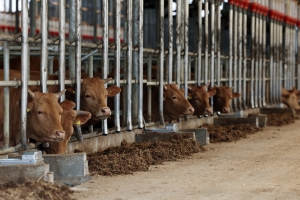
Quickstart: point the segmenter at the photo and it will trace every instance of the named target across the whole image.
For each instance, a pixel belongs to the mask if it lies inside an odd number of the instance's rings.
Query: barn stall
[[[27,112],[27,90],[29,85],[41,85],[41,92],[47,92],[47,85],[59,85],[61,91],[69,85],[76,85],[76,109],[80,109],[81,71],[87,72],[90,77],[101,71],[101,78],[107,78],[112,72],[114,76],[107,86],[114,84],[122,87],[123,99],[119,95],[107,101],[114,101],[113,117],[113,125],[108,125],[107,120],[103,120],[101,127],[90,127],[77,130],[76,137],[71,139],[67,152],[72,152],[76,149],[93,152],[112,146],[118,146],[123,139],[133,143],[135,134],[141,133],[146,129],[155,127],[160,128],[165,127],[166,123],[163,116],[163,85],[174,83],[180,88],[184,88],[184,95],[188,99],[188,85],[192,84],[200,86],[208,83],[212,86],[227,85],[243,95],[231,102],[232,113],[259,113],[259,108],[270,107],[281,107],[281,86],[289,90],[294,86],[299,89],[298,50],[298,22],[298,1],[266,1],[262,0],[252,1],[219,1],[215,0],[197,1],[144,1],[133,0],[123,1],[119,0],[111,1],[62,1],[32,0],[30,1],[3,1],[0,16],[2,20],[0,40],[2,44],[1,54],[5,77],[0,83],[5,88],[4,103],[4,144],[0,154],[6,154],[21,149],[35,148],[33,144],[28,144],[26,128]],[[21,144],[14,147],[9,147],[9,101],[8,87],[22,87],[21,116]],[[159,86],[159,108],[160,118],[158,122],[144,121],[143,110],[143,91],[148,93],[147,115],[151,117],[151,95],[153,88],[150,86]],[[173,121],[181,129],[193,129],[204,123],[212,123],[217,114],[210,116],[191,116]],[[20,55],[22,59],[22,80],[9,80],[9,59]],[[31,81],[29,75],[29,56],[41,56],[40,70],[41,74],[41,81]],[[48,80],[48,75],[54,73],[59,74],[59,80]],[[59,58],[58,72],[54,71],[53,58]],[[69,79],[65,80],[66,72],[68,72]],[[60,101],[66,99],[61,96]],[[147,74],[146,79],[142,74]],[[143,86],[147,86],[146,91]]]

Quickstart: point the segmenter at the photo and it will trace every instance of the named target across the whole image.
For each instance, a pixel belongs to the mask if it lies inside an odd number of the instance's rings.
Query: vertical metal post
[[[211,54],[210,58],[211,64],[210,68],[211,73],[210,75],[211,77],[210,84],[212,88],[214,85],[214,78],[215,58],[215,0],[211,0],[210,18],[211,24],[211,36],[210,34],[211,42]],[[213,95],[210,99],[211,106],[213,107]]]
[[[234,58],[233,67],[233,71],[230,72],[233,73],[233,86],[236,90],[238,88],[237,85],[237,79],[238,73],[237,68],[238,62],[237,64],[238,58],[237,52],[238,42],[238,37],[237,33],[238,27],[238,8],[235,4],[234,9],[234,15],[233,38],[233,60]],[[232,101],[232,107],[234,111],[237,111],[237,100],[235,97]]]
[[[282,81],[281,77],[282,73],[283,57],[282,49],[283,41],[283,22],[281,21],[277,21],[276,25],[278,34],[277,33],[277,38],[276,42],[278,43],[276,50],[277,48],[277,55],[276,53],[277,63],[277,98],[277,103],[280,103],[281,101],[281,93]]]
[[[185,0],[184,7],[184,95],[187,100],[188,96],[188,76],[189,60],[188,51],[189,53],[188,39],[189,33],[188,35],[189,21],[189,3],[186,1]]]
[[[65,82],[64,84],[65,76],[65,35],[65,17],[66,9],[65,0],[60,0],[59,3],[59,38],[60,42],[59,47],[59,83],[60,91],[64,90],[65,88]],[[65,99],[65,95],[62,95],[60,98],[60,102],[64,101]]]
[[[274,37],[274,20],[272,17],[270,20],[270,60],[269,64],[270,68],[269,70],[270,78],[270,103],[273,104],[275,103],[274,94],[274,79],[275,81],[274,72]]]
[[[298,77],[297,82],[297,88],[300,89],[300,51],[299,53],[300,49],[300,32],[299,28],[300,29],[299,23],[298,21],[297,37],[297,79]],[[300,10],[298,5],[298,19],[300,19]]]
[[[243,70],[242,61],[243,57],[242,54],[243,48],[242,50],[243,42],[243,37],[242,33],[243,23],[243,9],[240,7],[236,8],[238,9],[238,35],[237,33],[238,39],[238,44],[237,42],[238,48],[238,92],[241,93],[242,93],[242,74]],[[241,98],[240,96],[237,100],[237,106],[238,110],[242,110],[242,105]]]
[[[138,69],[139,67],[138,73],[139,71],[139,83],[138,88],[139,86],[138,101],[138,128],[143,128],[143,24],[144,10],[144,6],[143,1],[139,1],[139,12],[138,16],[139,20],[139,41],[138,58],[139,64]]]
[[[16,0],[16,5],[15,20],[15,33],[16,35],[19,31],[19,11],[18,4],[18,0]]]
[[[128,46],[127,51],[127,99],[127,120],[126,118],[127,126],[127,130],[130,131],[132,130],[132,118],[131,114],[132,110],[132,103],[131,105],[132,97],[132,82],[131,84],[132,78],[132,0],[128,0],[127,3],[127,42]]]
[[[266,24],[267,16],[265,15],[263,15],[263,23],[262,30],[263,28],[262,37],[262,106],[266,106],[266,60],[265,62],[266,54]]]
[[[4,122],[3,126],[4,140],[4,148],[8,148],[9,146],[10,131],[9,126],[10,118],[9,114],[10,106],[9,108],[10,100],[10,88],[8,87],[4,87]],[[8,42],[6,41],[5,40],[3,44],[4,62],[4,81],[9,81],[9,59],[9,53]]]
[[[147,88],[147,111],[149,122],[151,122],[151,117],[152,109],[151,104],[152,106],[152,98],[151,100],[152,92],[152,88],[153,87],[149,86]],[[147,75],[148,73],[147,81],[151,81],[152,79],[152,58],[150,57],[149,61],[147,63]]]
[[[94,15],[93,22],[93,29],[94,27],[93,32],[93,41],[96,42],[97,40],[97,31],[98,17],[97,18],[98,14],[97,15],[98,2],[97,4],[98,0],[93,0],[93,17]]]
[[[259,14],[257,13],[255,13],[255,36],[255,41],[256,51],[254,52],[255,58],[255,97],[254,101],[255,103],[255,107],[256,107],[260,106],[258,105],[259,91],[258,93],[259,87],[259,54]]]
[[[103,33],[103,43],[102,62],[102,77],[103,79],[107,78],[108,70],[108,25],[109,27],[108,20],[108,1],[103,0],[102,3],[102,15]],[[108,134],[107,125],[107,119],[106,119],[102,121],[102,135],[106,135]],[[105,87],[107,87],[107,84],[105,84]]]
[[[36,33],[36,0],[31,0],[30,3],[30,36],[33,37]]]
[[[205,43],[204,50],[205,50],[204,55],[205,74],[204,75],[204,83],[207,84],[208,82],[208,50],[209,52],[208,45],[208,40],[209,42],[208,35],[208,2],[209,4],[208,0],[206,0],[204,1],[205,13],[205,31],[204,36],[205,34],[204,45]]]
[[[168,58],[168,83],[170,84],[172,83],[173,67],[172,69],[173,63],[173,9],[172,4],[173,6],[173,0],[168,0],[168,21],[169,41]]]
[[[221,73],[222,73],[220,68],[220,64],[221,48],[221,11],[220,7],[221,5],[221,1],[219,0],[217,0],[216,7],[216,16],[217,20],[216,25],[217,23],[216,41],[217,59],[217,85],[220,86],[221,84],[220,80],[221,78]]]
[[[180,70],[181,64],[181,40],[180,36],[181,26],[181,0],[176,0],[176,8],[177,12],[176,13],[176,82],[179,89],[180,85],[180,74],[181,68]]]
[[[251,47],[251,80],[250,85],[251,95],[250,100],[251,108],[253,108],[255,107],[254,98],[254,76],[255,60],[255,56],[256,46],[255,39],[256,41],[255,30],[255,12],[252,12],[251,15]]]
[[[259,68],[258,75],[258,81],[257,79],[258,87],[258,107],[261,107],[262,105],[262,52],[262,33],[263,35],[262,28],[262,15],[260,14],[258,14],[259,29],[258,30],[258,52],[257,56],[258,60],[258,70]]]
[[[232,75],[233,59],[233,54],[232,56],[233,52],[233,5],[231,4],[229,4],[229,33],[228,31],[229,37],[229,71],[228,69],[229,73],[229,78],[228,82],[229,80],[228,86],[231,87],[232,87]]]
[[[201,85],[202,63],[202,0],[199,0],[198,3],[198,46],[197,63],[197,71],[198,69],[197,76],[197,85],[199,86]]]
[[[69,41],[73,41],[76,36],[75,30],[76,24],[76,1],[74,0],[70,0],[69,3],[70,12],[69,27]],[[71,46],[69,46],[68,64],[69,68],[69,75],[70,79],[74,79],[75,77],[75,47]]]
[[[42,32],[41,41],[41,55],[40,72],[41,86],[41,90],[44,94],[45,93],[47,92],[47,88],[48,70],[48,42],[47,44],[48,36],[48,1],[46,0],[42,0],[41,3],[41,9],[42,7],[41,14],[41,34]]]
[[[115,76],[116,86],[120,87],[120,60],[121,54],[120,49],[121,45],[120,36],[121,38],[120,29],[120,25],[121,5],[121,1],[119,0],[115,0],[115,21],[115,42],[116,46],[115,51],[115,66],[116,71]],[[114,98],[114,107],[115,105],[114,114],[115,128],[115,132],[119,132],[121,131],[120,124],[120,94],[117,94]]]
[[[164,86],[163,82],[164,68],[164,1],[160,1],[159,11],[160,21],[160,41],[159,64],[159,112],[160,122],[163,126],[164,123],[163,108],[163,92]],[[180,12],[178,9],[177,13]]]
[[[247,74],[247,9],[243,9],[243,43],[244,46],[243,51],[243,85],[242,92],[243,90],[243,109],[246,110],[247,108],[246,102],[247,96],[247,80],[246,82]]]
[[[22,98],[21,105],[21,117],[20,124],[21,128],[20,130],[21,140],[23,147],[24,151],[28,149],[27,138],[27,134],[26,130],[27,126],[27,109],[28,89],[28,74],[29,54],[28,33],[28,0],[23,0],[21,6],[22,4],[22,40],[21,44],[22,52],[21,59],[22,57],[22,73],[21,100]]]

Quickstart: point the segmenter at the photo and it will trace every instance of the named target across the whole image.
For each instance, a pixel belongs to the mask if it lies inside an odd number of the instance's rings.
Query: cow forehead
[[[48,106],[45,108],[50,109],[54,107],[52,106],[56,106],[62,109],[58,102],[58,99],[56,95],[52,93],[42,93],[36,92],[34,97],[33,102],[35,103],[34,105],[38,107],[43,106],[41,107],[46,106]],[[50,105],[51,105],[51,107],[47,107]]]
[[[206,89],[206,87],[204,86],[197,86],[199,87],[195,87],[193,91],[193,95],[196,95],[200,97],[204,97],[208,96]]]
[[[106,88],[104,86],[104,81],[98,78],[85,78],[87,79],[83,79],[82,84],[82,89],[84,92],[89,91],[89,92],[97,94],[98,93],[102,93],[106,94]]]
[[[216,90],[216,96],[218,96],[224,98],[230,98],[231,100],[232,94],[232,88],[231,88],[227,86],[220,86],[222,87],[217,87]]]

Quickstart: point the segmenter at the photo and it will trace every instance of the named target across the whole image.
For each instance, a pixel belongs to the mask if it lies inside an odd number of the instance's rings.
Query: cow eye
[[[90,98],[90,95],[85,95],[86,98]]]
[[[198,98],[196,97],[194,97],[194,100],[198,100]]]
[[[37,113],[39,114],[43,114],[42,111],[38,111]]]
[[[177,97],[175,96],[173,96],[172,99],[177,99]]]

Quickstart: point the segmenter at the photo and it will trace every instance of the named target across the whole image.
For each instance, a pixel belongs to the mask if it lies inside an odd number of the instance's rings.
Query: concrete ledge
[[[264,128],[262,127],[266,127],[267,121],[267,115],[265,114],[249,114],[248,117],[257,117],[258,119],[258,123],[259,127]]]
[[[69,177],[80,177],[85,176],[89,174],[87,161],[86,154],[84,151],[83,153],[63,154],[43,154],[44,162],[50,165],[50,171],[54,171],[54,177],[55,179],[59,179]]]
[[[180,130],[183,132],[194,132],[195,134],[196,140],[200,146],[206,145],[210,143],[209,133],[208,133],[206,128],[198,128],[196,129],[190,129]]]
[[[291,108],[260,108],[260,113],[263,114],[290,114],[294,116],[295,114],[295,110]]]
[[[19,165],[15,164],[17,165],[0,165],[0,184],[11,182],[23,183],[29,180],[36,181],[44,175],[46,175],[49,171],[49,166],[45,164],[24,165]],[[46,180],[45,177],[44,180]]]
[[[152,132],[149,132],[141,134],[136,134],[135,139],[136,142],[149,142],[166,141],[170,141],[170,140],[174,135],[179,134],[185,135],[195,140],[196,140],[195,133],[193,132],[188,132],[170,133],[164,133]]]
[[[251,117],[247,118],[216,118],[214,119],[214,123],[213,125],[225,126],[228,125],[233,125],[248,124],[258,127],[258,118],[256,117]]]

